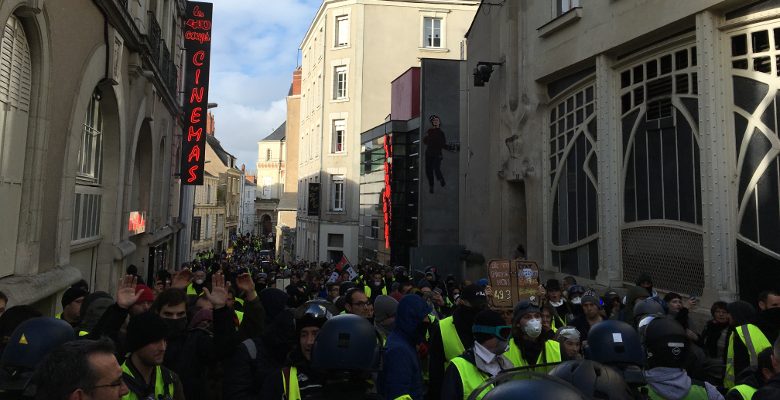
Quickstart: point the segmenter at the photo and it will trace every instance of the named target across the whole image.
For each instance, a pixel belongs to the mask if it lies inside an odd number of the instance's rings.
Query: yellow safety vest
[[[369,298],[371,297],[372,291],[370,287],[366,285],[365,287],[364,285],[364,291],[365,295]],[[381,291],[382,295],[387,295],[387,290],[386,286],[382,286],[382,290]]]
[[[282,378],[284,393],[288,400],[301,400],[300,390],[297,375],[297,367],[291,367],[289,373],[289,391],[288,388],[288,383],[285,377],[284,371],[282,371]]]
[[[452,364],[457,368],[463,387],[463,398],[464,400],[468,399],[471,393],[491,377],[489,375],[481,371],[473,364],[459,355],[451,360]],[[477,396],[475,400],[480,400],[493,386],[491,386]]]
[[[168,383],[167,388],[163,378],[163,373],[161,365],[160,366],[155,367],[155,386],[154,395],[155,399],[172,399],[174,392],[174,382]],[[141,400],[141,398],[131,390],[120,399],[124,400]],[[121,366],[123,373],[133,378],[135,378],[126,361]],[[131,388],[129,384],[127,388]]]
[[[747,400],[751,400],[758,389],[746,384],[740,384],[742,385],[737,385],[732,388],[729,393],[736,391],[740,394],[742,399]]]
[[[234,311],[234,312],[237,317],[240,326],[241,322],[242,323],[244,316],[244,312],[240,311]]]
[[[557,341],[551,340],[546,340],[544,348],[537,358],[535,365],[541,364],[558,363],[562,362],[561,355],[560,345]],[[530,366],[530,365],[523,356],[519,347],[516,343],[514,339],[511,339],[509,350],[504,354],[513,364],[516,368]],[[552,369],[551,367],[539,367],[537,372],[541,372],[545,373]]]
[[[724,379],[724,386],[728,389],[735,387],[735,383],[736,373],[734,363],[734,335],[738,336],[741,341],[746,347],[750,357],[750,366],[755,367],[758,365],[758,354],[762,351],[772,346],[766,337],[759,328],[751,324],[745,324],[735,328],[734,332],[729,338],[727,352],[726,369]]]
[[[439,327],[441,335],[445,358],[445,370],[451,360],[460,355],[466,350],[460,339],[452,316],[439,320]]]
[[[191,283],[187,286],[186,291],[186,295],[191,296],[198,296],[198,294],[195,289],[192,283]]]

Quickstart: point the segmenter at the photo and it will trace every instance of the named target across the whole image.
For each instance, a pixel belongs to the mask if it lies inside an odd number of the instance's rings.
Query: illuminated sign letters
[[[384,174],[384,180],[385,188],[382,194],[382,199],[384,223],[384,231],[385,247],[390,250],[391,247],[391,234],[392,212],[392,194],[391,190],[392,186],[392,164],[390,163],[392,159],[392,147],[391,136],[385,134],[383,146],[385,151]]]
[[[202,185],[204,175],[206,135],[206,119],[208,99],[208,93],[213,4],[204,2],[187,1],[184,29],[185,49],[187,53],[185,60],[185,122],[180,173],[183,185]]]

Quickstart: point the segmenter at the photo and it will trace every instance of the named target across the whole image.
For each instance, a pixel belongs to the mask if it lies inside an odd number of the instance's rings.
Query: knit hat
[[[525,315],[529,313],[540,313],[539,307],[529,301],[522,301],[515,306],[512,319],[513,323],[517,323]]]
[[[140,296],[136,302],[136,304],[146,302],[153,302],[155,299],[155,295],[152,289],[147,286],[143,284],[137,284],[135,289],[136,293],[140,292]]]
[[[155,313],[147,312],[131,318],[127,328],[127,351],[134,352],[143,347],[149,344],[154,343],[166,338],[168,327],[162,318]]]
[[[727,309],[733,320],[736,326],[738,326],[753,322],[756,315],[756,311],[752,304],[745,301],[739,300],[728,304]]]
[[[374,317],[376,322],[380,323],[391,317],[395,316],[398,305],[398,301],[393,298],[389,296],[383,295],[379,295],[376,299],[374,303]]]
[[[548,292],[553,291],[561,291],[561,289],[560,282],[556,279],[553,278],[548,280],[545,286],[545,288]]]
[[[65,307],[71,303],[79,298],[84,297],[89,293],[81,287],[71,287],[66,290],[62,296],[61,303],[62,307]]]
[[[578,341],[581,339],[581,335],[579,331],[575,327],[571,326],[565,326],[558,329],[556,333],[555,339],[559,341],[563,338],[563,339],[568,340],[574,340]]]
[[[463,288],[461,292],[461,299],[466,300],[473,306],[471,307],[479,308],[479,306],[487,304],[487,298],[485,293],[484,288],[474,284],[472,284]]]
[[[474,327],[480,326],[485,327],[492,327],[505,326],[506,323],[501,314],[493,310],[488,309],[477,313],[474,319]],[[476,341],[481,343],[496,336],[483,332],[478,332],[474,331],[473,336]]]
[[[599,307],[600,303],[597,297],[591,294],[586,294],[588,295],[583,295],[581,298],[581,304],[590,303],[594,304],[595,305]]]
[[[259,294],[260,299],[269,321],[270,320],[274,319],[286,306],[289,297],[287,293],[280,289],[276,288],[265,288]]]

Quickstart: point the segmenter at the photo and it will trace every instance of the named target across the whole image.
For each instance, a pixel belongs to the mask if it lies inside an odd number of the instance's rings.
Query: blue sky
[[[254,171],[257,157],[257,142],[268,135],[285,120],[286,112],[285,100],[297,62],[299,45],[322,0],[214,0],[211,74],[210,78],[209,101],[218,103],[219,107],[211,110],[216,117],[216,135],[226,150],[238,158],[238,166],[245,162],[248,171]]]

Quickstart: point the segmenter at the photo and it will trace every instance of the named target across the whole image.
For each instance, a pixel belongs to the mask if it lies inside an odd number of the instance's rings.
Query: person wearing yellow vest
[[[521,301],[515,308],[513,314],[512,338],[506,355],[515,367],[531,367],[546,364],[561,363],[561,358],[560,344],[556,341],[542,336],[541,310],[534,304],[528,301]],[[537,372],[548,372],[552,366],[542,366],[537,369],[531,369]]]
[[[457,357],[453,358],[446,371],[442,385],[441,394],[441,399],[467,399],[475,389],[504,370],[515,367],[505,354],[511,335],[512,330],[511,326],[506,325],[502,315],[492,310],[484,310],[476,315],[472,329],[474,340],[473,347]],[[481,394],[475,398],[482,399]]]
[[[730,317],[730,335],[727,340],[726,361],[726,367],[723,386],[728,390],[736,385],[736,377],[749,367],[756,367],[758,362],[758,354],[766,348],[770,348],[771,344],[760,329],[751,323],[755,317],[756,312],[752,305],[744,301],[734,301],[727,306]]]
[[[474,322],[474,317],[488,306],[486,294],[483,287],[473,284],[463,288],[457,302],[452,316],[439,320],[437,325],[432,326],[430,330],[429,347],[429,398],[438,399],[441,386],[446,368],[449,364],[450,360],[466,351],[466,346],[471,347],[474,341],[472,330]]]
[[[644,327],[641,331],[644,338],[646,361],[646,367],[644,373],[647,384],[645,388],[650,400],[723,400],[723,397],[711,383],[693,380],[683,368],[690,349],[689,339],[684,328],[671,317],[663,316],[656,317],[648,316],[643,322]]]
[[[551,325],[554,331],[555,330],[560,327],[567,325],[574,317],[569,303],[563,296],[560,282],[556,279],[549,279],[545,286],[545,304],[550,306],[552,311],[552,318]]]
[[[381,271],[376,270],[373,271],[363,287],[364,288],[364,292],[369,299],[372,304],[376,299],[379,295],[388,295],[387,287],[382,277]]]
[[[205,286],[206,271],[202,269],[197,269],[192,271],[193,273],[192,281],[186,286],[186,294],[189,296],[200,296],[202,293]]]
[[[122,365],[122,379],[130,391],[122,397],[122,400],[142,400],[152,397],[157,400],[179,400],[184,399],[184,391],[178,376],[172,371],[162,365],[164,360],[167,344],[166,336],[167,330],[167,325],[159,315],[149,312],[132,317],[127,329],[127,349],[130,354]]]
[[[263,398],[273,399],[300,400],[320,393],[323,386],[323,377],[321,373],[311,368],[311,355],[314,344],[321,327],[333,314],[321,304],[310,302],[301,306],[296,313],[303,312],[295,320],[295,326],[298,336],[298,344],[289,356],[289,364],[277,372],[269,374],[262,386]]]
[[[75,328],[79,325],[81,314],[81,307],[85,298],[89,293],[82,288],[73,286],[75,287],[70,287],[62,294],[61,303],[63,310],[61,313],[56,314],[56,318],[61,319],[67,322]]]
[[[726,400],[751,400],[759,388],[767,384],[772,378],[774,374],[772,360],[773,348],[768,348],[759,353],[758,358],[758,366],[755,368],[752,367],[745,370],[741,375],[737,377],[736,385],[729,390],[725,395]]]

